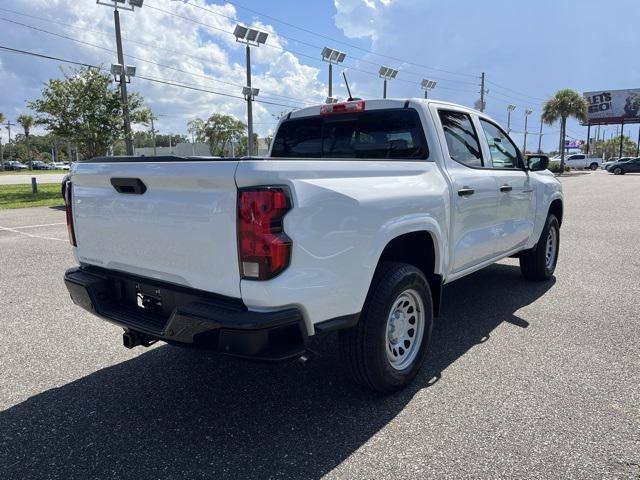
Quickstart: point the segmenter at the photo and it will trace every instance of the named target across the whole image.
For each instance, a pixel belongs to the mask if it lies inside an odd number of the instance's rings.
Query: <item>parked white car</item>
[[[55,169],[70,170],[70,167],[68,163],[60,162],[54,162],[52,164]]]
[[[66,271],[65,281],[74,303],[125,329],[124,346],[148,345],[160,339],[178,345],[196,345],[237,356],[274,360],[292,359],[305,355],[307,342],[313,335],[338,330],[344,362],[356,382],[377,391],[393,391],[410,383],[425,359],[434,317],[439,313],[443,286],[506,257],[517,256],[525,278],[544,281],[553,275],[558,257],[563,208],[562,184],[546,169],[549,158],[537,155],[525,159],[504,129],[486,115],[459,105],[423,99],[350,101],[306,108],[288,114],[279,124],[268,158],[239,158],[102,157],[77,163],[66,189],[67,218],[73,251],[80,266]]]

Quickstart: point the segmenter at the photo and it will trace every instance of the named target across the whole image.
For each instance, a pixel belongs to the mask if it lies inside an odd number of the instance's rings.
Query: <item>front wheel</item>
[[[386,261],[378,268],[373,281],[358,324],[354,327],[340,332],[340,350],[348,371],[355,382],[377,392],[390,392],[405,387],[415,378],[425,357],[433,323],[433,304],[429,284],[421,271],[411,265]]]
[[[623,174],[623,170],[619,167],[617,167],[613,169],[614,176],[615,175],[619,175]]]
[[[520,256],[520,263],[521,271],[524,277],[530,280],[541,281],[548,280],[553,274],[555,270],[559,253],[560,239],[560,232],[559,223],[557,219],[553,214],[549,214],[542,232],[537,244],[535,248],[522,253]]]

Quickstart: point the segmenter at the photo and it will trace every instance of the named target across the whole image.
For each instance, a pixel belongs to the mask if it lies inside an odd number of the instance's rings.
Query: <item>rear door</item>
[[[129,162],[102,160],[78,164],[72,178],[73,187],[72,196],[77,246],[75,253],[79,263],[98,266],[234,297],[240,296],[236,233],[236,205],[237,191],[234,176],[237,165],[236,160],[216,161],[163,161],[159,159],[139,157],[138,161]]]
[[[486,167],[476,127],[469,112],[448,107],[436,109],[442,128],[439,133],[443,149],[445,166],[452,183],[452,188],[451,267],[450,273],[454,274],[479,264],[494,257],[496,253],[496,235],[498,192],[498,186],[493,172]]]
[[[481,143],[488,159],[488,165],[498,183],[498,197],[496,233],[497,235],[496,254],[504,254],[524,245],[529,239],[532,234],[534,225],[535,199],[533,192],[532,179],[524,168],[523,161],[518,149],[508,135],[496,124],[485,118],[479,118],[480,128],[483,134]]]

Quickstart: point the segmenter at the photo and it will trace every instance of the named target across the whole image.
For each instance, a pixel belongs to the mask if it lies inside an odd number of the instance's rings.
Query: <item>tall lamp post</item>
[[[525,119],[524,134],[523,153],[527,154],[526,153],[527,135],[528,134],[527,130],[528,122],[527,124],[528,118],[528,116],[532,113],[532,109],[526,109],[525,112]]]
[[[259,89],[252,88],[251,81],[250,46],[258,46],[265,43],[269,33],[252,28],[247,27],[237,24],[234,31],[235,41],[246,44],[246,72],[247,86],[243,87],[242,92],[247,102],[247,121],[248,131],[247,152],[248,156],[252,156],[254,151],[253,138],[252,100],[258,95]]]
[[[507,133],[509,133],[511,132],[510,125],[511,117],[511,113],[516,109],[516,105],[510,104],[507,106],[508,116],[507,129]]]
[[[329,63],[328,90],[328,95],[326,103],[334,103],[333,100],[334,99],[333,95],[332,86],[333,82],[332,77],[333,64],[339,64],[343,62],[346,56],[345,52],[341,52],[327,47],[324,47],[321,53],[322,60]]]
[[[121,36],[119,12],[119,9],[133,11],[137,8],[141,8],[144,0],[96,0],[96,4],[107,6],[114,8],[114,18],[118,63],[115,65],[120,65],[125,70],[131,67],[125,67]],[[133,146],[131,134],[131,127],[127,91],[127,83],[131,75],[123,75],[120,72],[119,79],[122,101],[122,106],[124,122],[125,142],[128,155],[133,155]],[[135,67],[133,71],[135,74]]]
[[[398,69],[389,68],[391,67],[382,66],[379,70],[379,77],[384,79],[383,90],[383,98],[387,99],[387,81],[390,80],[395,79],[398,73]]]
[[[421,86],[424,91],[424,98],[427,99],[428,97],[428,91],[434,89],[437,83],[436,81],[431,80],[427,79],[423,79],[421,83]]]

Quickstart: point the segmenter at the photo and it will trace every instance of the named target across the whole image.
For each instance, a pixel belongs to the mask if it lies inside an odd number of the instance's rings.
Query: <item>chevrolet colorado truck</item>
[[[103,157],[79,162],[73,170],[65,192],[69,238],[79,267],[68,269],[64,278],[73,302],[96,315],[123,328],[125,347],[147,346],[159,340],[178,345],[195,345],[231,355],[266,360],[283,360],[303,357],[310,337],[337,330],[344,364],[356,382],[375,391],[393,391],[410,383],[426,357],[434,317],[438,314],[444,285],[506,257],[518,256],[522,272],[527,279],[542,281],[551,278],[558,258],[563,199],[560,182],[547,170],[547,156],[523,156],[503,128],[484,114],[459,105],[424,99],[384,99],[329,104],[293,111],[281,120],[267,158],[145,157]]]

